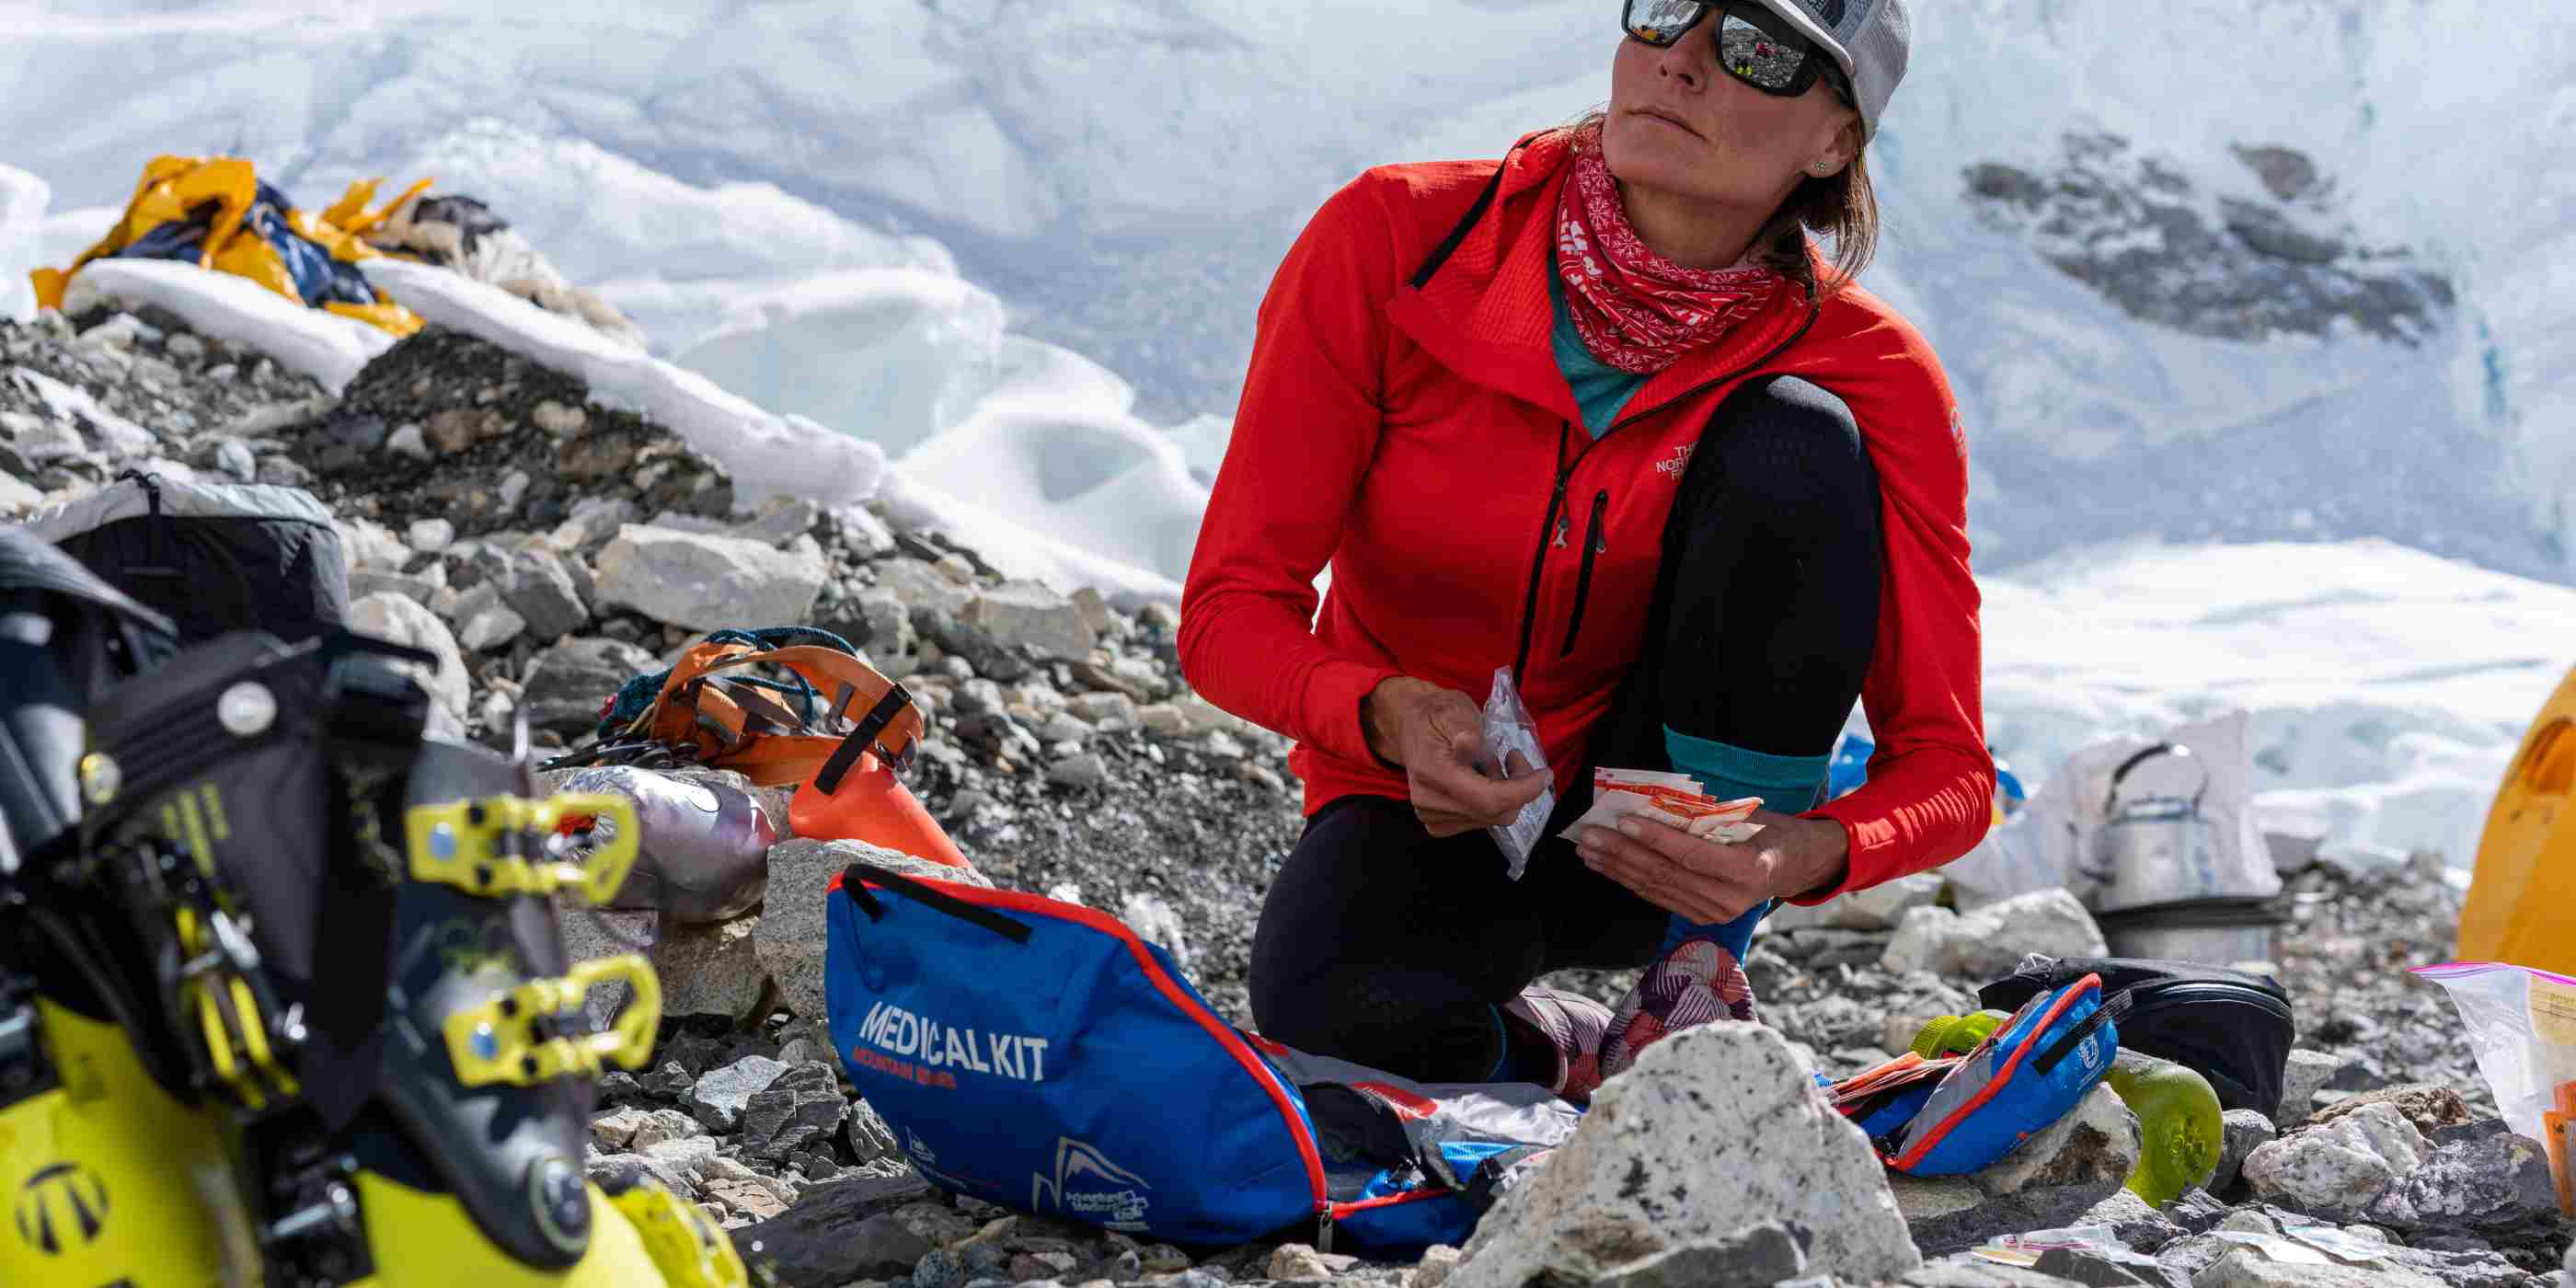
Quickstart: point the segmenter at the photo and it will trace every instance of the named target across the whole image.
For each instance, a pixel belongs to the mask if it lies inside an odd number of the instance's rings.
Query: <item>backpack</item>
[[[0,526],[0,885],[71,832],[82,813],[75,768],[83,749],[85,712],[110,686],[164,661],[172,651],[170,622],[109,585],[65,553],[20,530]]]
[[[2100,976],[2106,989],[2129,993],[2129,1013],[2119,1022],[2122,1045],[2202,1073],[2216,1091],[2223,1109],[2252,1109],[2270,1116],[2279,1106],[2288,1054],[2295,1041],[2295,1027],[2286,990],[2268,977],[2190,962],[2129,958],[2051,959],[2034,954],[2013,974],[1979,989],[1980,1005],[2008,1011],[2037,994],[2088,974]]]
[[[1016,1210],[1189,1244],[1241,1243],[1290,1229],[1328,1250],[1337,1230],[1364,1247],[1391,1250],[1463,1243],[1488,1205],[1573,1132],[1581,1111],[1535,1084],[1420,1084],[1383,1071],[1303,1053],[1232,1027],[1215,1014],[1163,950],[1111,916],[1076,904],[854,864],[831,883],[825,972],[829,1027],[840,1063],[915,1167],[934,1184]]]
[[[340,630],[348,611],[347,570],[341,539],[328,510],[308,492],[285,486],[185,481],[129,470],[107,488],[32,516],[25,525],[30,533],[65,550],[114,587],[171,619],[183,648],[238,630],[260,630],[290,644]]]

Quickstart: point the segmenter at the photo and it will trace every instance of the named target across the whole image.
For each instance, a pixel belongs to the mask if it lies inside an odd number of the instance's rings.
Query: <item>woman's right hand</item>
[[[1504,767],[1507,777],[1495,778],[1476,768],[1484,754],[1481,709],[1469,695],[1401,675],[1383,681],[1363,699],[1362,716],[1370,750],[1381,758],[1405,769],[1414,810],[1432,837],[1448,837],[1487,827],[1507,825],[1552,783],[1550,771],[1534,771],[1517,755]]]

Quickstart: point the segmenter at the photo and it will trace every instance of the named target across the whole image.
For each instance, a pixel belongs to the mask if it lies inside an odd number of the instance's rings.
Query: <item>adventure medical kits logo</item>
[[[1151,1200],[1142,1192],[1151,1188],[1142,1178],[1118,1166],[1092,1144],[1060,1137],[1052,1181],[1042,1173],[1033,1177],[1031,1208],[1043,1213],[1052,1203],[1060,1210],[1115,1229],[1142,1229]]]

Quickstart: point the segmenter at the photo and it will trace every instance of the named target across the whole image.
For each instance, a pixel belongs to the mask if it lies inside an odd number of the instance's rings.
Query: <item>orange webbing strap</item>
[[[792,646],[761,651],[746,650],[704,666],[702,674],[757,664],[787,665],[822,692],[832,695],[824,718],[865,722],[888,700],[888,694],[902,692],[901,687],[855,656],[819,646]],[[882,729],[873,740],[883,744],[892,759],[905,760],[924,732],[920,713],[906,701],[901,708],[882,718]]]
[[[907,691],[853,656],[820,646],[793,646],[763,650],[733,643],[694,646],[678,661],[645,722],[657,741],[696,745],[702,764],[741,771],[761,786],[798,785],[838,764],[834,783],[864,751],[897,765],[908,763],[925,729]],[[728,684],[719,672],[757,665],[784,665],[831,697],[819,723],[826,731],[848,720],[858,727],[846,734],[820,731],[753,687]]]

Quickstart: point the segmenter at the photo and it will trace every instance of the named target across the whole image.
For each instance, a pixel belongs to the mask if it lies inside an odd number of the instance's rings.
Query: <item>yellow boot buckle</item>
[[[593,905],[605,904],[625,882],[639,851],[640,832],[633,801],[611,793],[562,793],[540,802],[507,796],[412,807],[406,815],[411,876],[418,881],[454,886],[476,896],[548,895],[560,889],[576,890]],[[584,815],[606,816],[613,823],[613,837],[579,864],[527,857],[531,851],[541,854],[545,838],[566,818]]]
[[[747,1288],[750,1276],[729,1236],[695,1204],[645,1180],[610,1198],[609,1203],[631,1223],[668,1288]]]
[[[577,963],[562,977],[531,980],[485,1002],[448,1015],[444,1026],[448,1049],[460,1082],[469,1087],[502,1084],[529,1086],[564,1077],[595,1077],[611,1062],[628,1070],[641,1069],[649,1057],[661,1018],[662,1000],[657,976],[642,955],[628,954]],[[563,1037],[538,1037],[538,1023],[579,1010],[590,986],[621,981],[630,988],[630,998],[608,1030]]]

